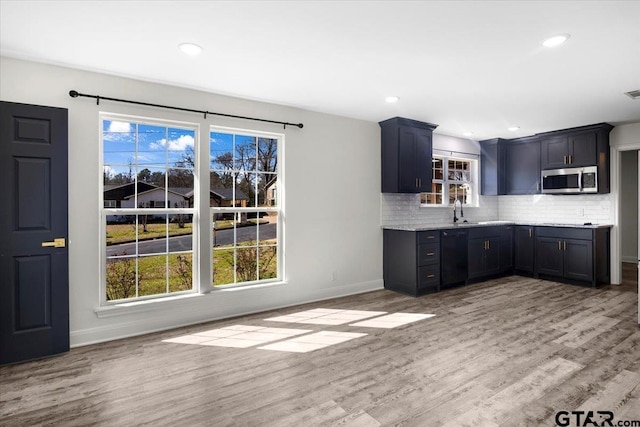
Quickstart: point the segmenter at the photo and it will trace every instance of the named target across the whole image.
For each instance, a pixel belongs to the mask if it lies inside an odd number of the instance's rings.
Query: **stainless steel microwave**
[[[563,169],[545,170],[541,172],[542,193],[551,194],[573,194],[598,193],[597,165],[588,167],[570,168]]]

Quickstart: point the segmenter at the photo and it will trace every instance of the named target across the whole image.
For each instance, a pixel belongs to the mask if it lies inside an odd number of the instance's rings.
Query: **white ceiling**
[[[601,122],[616,124],[640,121],[640,100],[632,100],[623,93],[640,88],[640,1],[468,1],[464,2],[410,1],[261,1],[254,2],[172,1],[0,1],[0,55],[114,74],[374,121],[400,116],[438,124],[437,132],[457,136],[473,130],[475,139],[518,136]],[[559,33],[571,33],[570,41],[553,50],[540,46],[544,38]],[[205,49],[199,57],[186,57],[176,46],[185,41],[199,44]],[[97,88],[76,88],[82,92],[111,97]],[[401,97],[397,104],[388,104],[383,101],[388,94]],[[505,128],[515,124],[522,128],[514,133]]]

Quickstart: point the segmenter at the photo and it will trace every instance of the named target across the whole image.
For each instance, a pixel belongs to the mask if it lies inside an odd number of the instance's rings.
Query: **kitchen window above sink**
[[[478,166],[478,161],[474,159],[469,159],[450,157],[434,154],[432,166],[432,181],[431,192],[420,193],[420,205],[426,207],[443,207],[452,206],[457,199],[464,206],[477,206],[478,200],[477,182]]]

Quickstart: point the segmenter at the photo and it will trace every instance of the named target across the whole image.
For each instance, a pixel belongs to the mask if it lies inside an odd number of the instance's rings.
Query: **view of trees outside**
[[[278,273],[277,240],[277,212],[275,208],[278,162],[278,139],[213,131],[210,135],[210,173],[211,187],[232,190],[231,205],[213,212],[213,221],[216,226],[213,253],[213,282],[215,286],[276,278]],[[220,220],[238,217],[233,215],[234,208],[259,208],[247,213],[246,224],[233,222],[235,240],[230,244],[217,244]],[[252,228],[239,230],[248,225]]]
[[[103,120],[103,167],[106,241],[106,300],[118,300],[193,290],[193,197],[195,177],[195,129],[111,120]],[[278,274],[277,237],[278,210],[277,205],[278,139],[219,132],[210,132],[210,174],[212,225],[214,230],[213,267],[213,283],[217,286],[276,278]],[[157,209],[145,214],[147,208]]]
[[[185,195],[194,190],[194,152],[195,130],[140,123],[109,120],[103,120],[103,170],[105,205],[114,209],[105,216],[106,244],[106,300],[126,299],[193,290],[193,233],[192,214],[171,210],[191,207]],[[166,208],[166,214],[153,213],[143,214],[145,208]]]

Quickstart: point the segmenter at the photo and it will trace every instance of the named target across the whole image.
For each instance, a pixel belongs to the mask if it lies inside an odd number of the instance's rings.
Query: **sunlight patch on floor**
[[[230,347],[243,348],[260,345],[270,342],[284,339],[314,331],[310,330],[281,328],[261,327],[242,325],[235,325],[227,327],[200,332],[194,334],[182,336],[165,340],[163,342],[190,344],[196,344],[210,346]]]
[[[330,331],[320,331],[320,332],[293,338],[288,340],[274,343],[261,347],[257,347],[260,349],[303,353],[323,348],[368,335],[365,333],[357,333]]]
[[[387,312],[336,309],[329,309],[319,308],[286,315],[266,319],[264,320],[291,323],[310,324],[323,325],[339,325],[385,314]]]
[[[167,343],[190,344],[206,346],[240,348],[257,347],[257,349],[291,352],[304,353],[324,348],[369,335],[361,332],[318,331],[304,329],[281,328],[243,325],[233,325],[227,327],[202,331],[191,334],[163,340]],[[324,325],[343,325],[348,323],[350,327],[358,327],[390,329],[436,316],[433,314],[411,313],[396,313],[388,314],[382,311],[370,311],[317,308],[296,313],[265,319],[264,321],[303,324]]]

